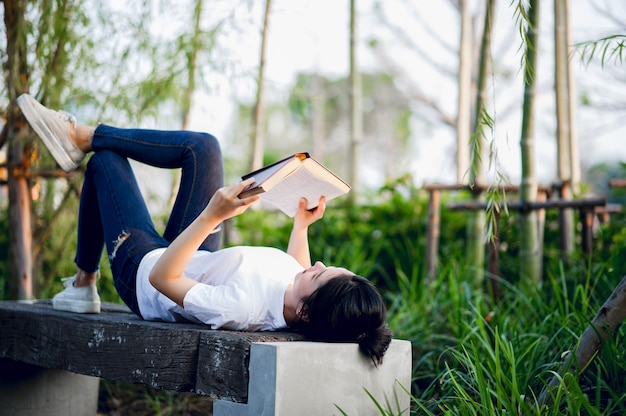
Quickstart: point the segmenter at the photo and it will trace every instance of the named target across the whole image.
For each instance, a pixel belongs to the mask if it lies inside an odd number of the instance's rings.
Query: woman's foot
[[[52,300],[53,309],[78,313],[100,313],[101,307],[101,303],[95,282],[79,282],[78,279],[80,272],[77,275],[63,279],[64,283],[65,289],[54,296]]]
[[[75,144],[72,138],[76,125],[76,118],[72,115],[63,111],[54,111],[45,107],[38,102],[31,96],[27,94],[23,94],[17,98],[17,103],[26,118],[31,126],[42,140],[58,164],[64,171],[69,172],[77,168],[78,166],[85,157],[85,153]]]

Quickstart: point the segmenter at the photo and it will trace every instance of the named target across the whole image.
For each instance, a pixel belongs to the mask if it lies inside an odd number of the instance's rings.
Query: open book
[[[327,201],[349,192],[350,186],[320,163],[311,157],[308,153],[304,152],[295,154],[279,161],[243,176],[242,181],[252,177],[256,180],[238,196],[242,198],[261,193],[261,199],[277,207],[287,215],[292,217],[296,214],[301,196],[307,198],[307,209],[314,209],[318,204],[320,197],[324,196]]]

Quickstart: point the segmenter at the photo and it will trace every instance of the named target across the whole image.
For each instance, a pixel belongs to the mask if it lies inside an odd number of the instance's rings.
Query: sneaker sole
[[[17,98],[17,103],[19,107],[31,126],[42,140],[58,164],[65,172],[69,172],[77,168],[78,165],[72,160],[65,150],[62,144],[40,118],[37,111],[26,96],[21,96]]]
[[[101,309],[101,303],[94,301],[65,300],[59,299],[53,299],[52,304],[54,310],[67,311],[77,313],[100,313]]]

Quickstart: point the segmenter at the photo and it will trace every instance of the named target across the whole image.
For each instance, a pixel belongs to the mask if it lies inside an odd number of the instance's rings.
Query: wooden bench
[[[102,314],[76,314],[52,310],[50,300],[28,303],[16,301],[0,302],[0,402],[12,401],[13,414],[19,414],[20,408],[26,409],[23,414],[33,411],[33,402],[45,402],[47,414],[84,414],[84,410],[76,410],[61,406],[58,413],[52,413],[48,399],[32,399],[38,394],[50,394],[50,386],[67,384],[72,391],[82,386],[95,385],[97,398],[97,379],[102,378],[142,384],[161,389],[193,392],[217,399],[214,405],[214,415],[232,415],[331,414],[337,412],[336,405],[350,414],[366,414],[375,408],[363,389],[366,389],[383,403],[388,400],[408,409],[412,365],[410,342],[394,340],[381,367],[375,368],[358,350],[356,344],[331,344],[307,342],[300,335],[289,332],[255,332],[215,331],[196,324],[145,322],[120,305],[104,304]],[[22,391],[29,391],[30,398],[21,397]],[[79,395],[68,393],[69,402]]]

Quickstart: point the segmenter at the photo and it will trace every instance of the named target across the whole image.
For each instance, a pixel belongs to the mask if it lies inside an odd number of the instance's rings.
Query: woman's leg
[[[81,287],[95,285],[97,280],[99,265],[104,246],[104,238],[101,219],[98,204],[97,195],[93,186],[83,183],[80,199],[78,218],[78,242],[74,261],[78,268],[75,278],[74,286]]]
[[[139,314],[136,298],[135,283],[136,271],[143,256],[152,249],[167,246],[204,208],[217,188],[222,186],[223,177],[221,153],[217,140],[210,135],[183,131],[172,132],[130,129],[118,129],[107,126],[99,126],[94,132],[91,147],[95,152],[88,163],[81,198],[76,263],[80,271],[89,273],[97,269],[103,245],[106,245],[117,291],[122,299],[135,313]],[[178,195],[163,237],[159,236],[155,229],[140,192],[130,165],[125,157],[131,157],[141,162],[155,166],[173,168],[182,167],[182,175]],[[218,250],[220,242],[219,235],[210,235],[200,248],[208,250]],[[93,280],[84,284],[92,284],[96,274],[86,274]]]
[[[223,186],[223,162],[219,143],[216,138],[208,134],[185,131],[166,131],[135,129],[121,129],[100,124],[95,130],[90,147],[96,152],[103,150],[109,150],[121,155],[149,165],[164,168],[181,168],[182,172],[180,185],[175,203],[163,236],[169,243],[196,218],[205,207],[216,190]],[[220,234],[216,233],[209,236],[202,245],[201,249],[214,251],[220,248]]]
[[[133,312],[139,314],[136,297],[135,281],[137,268],[144,255],[153,249],[167,246],[168,242],[159,235],[155,228],[140,191],[130,164],[126,158],[110,151],[103,150],[95,153],[88,162],[81,197],[81,204],[79,212],[78,247],[75,261],[80,270],[88,271],[97,270],[103,246],[106,245],[110,265],[114,278],[114,283],[120,296]]]
[[[87,169],[79,230],[79,249],[76,256],[76,262],[79,268],[76,278],[71,283],[93,283],[104,241],[109,251],[114,275],[135,279],[136,266],[146,252],[157,246],[168,245],[204,208],[214,193],[223,183],[223,169],[219,145],[216,139],[210,135],[183,131],[173,132],[133,129],[119,129],[102,125],[96,128],[77,124],[72,115],[47,109],[26,93],[17,100],[25,116],[49,149],[59,164],[67,171],[75,169],[87,153],[93,150],[99,152],[92,157]],[[126,157],[158,167],[173,168],[182,168],[182,179],[174,209],[165,231],[165,242],[159,241]],[[210,250],[219,249],[220,234],[215,234],[208,237],[200,248]],[[131,213],[128,224],[135,226],[125,230],[120,227],[110,227],[111,223],[125,224],[120,221],[124,212]],[[128,240],[139,241],[138,249],[129,250],[133,245]],[[120,260],[120,247],[125,252],[124,261]],[[128,297],[123,289],[120,294],[126,302]],[[118,231],[117,237],[112,238],[113,229]],[[134,290],[134,284],[127,284],[127,288]],[[102,224],[101,228],[97,226],[99,218]],[[74,288],[73,284],[62,293]],[[124,207],[112,210],[112,206]],[[125,188],[132,192],[124,193]]]
[[[144,163],[163,168],[182,168],[182,179],[173,211],[164,234],[167,241],[172,241],[204,208],[216,190],[223,185],[223,168],[219,144],[212,135],[183,131],[160,131],[136,129],[122,129],[101,125],[96,128],[83,125],[77,125],[75,117],[65,112],[51,110],[42,105],[28,94],[21,94],[16,103],[61,167],[67,171],[75,169],[89,151],[109,150]],[[208,237],[200,248],[210,250],[219,249],[220,235],[216,233]]]

